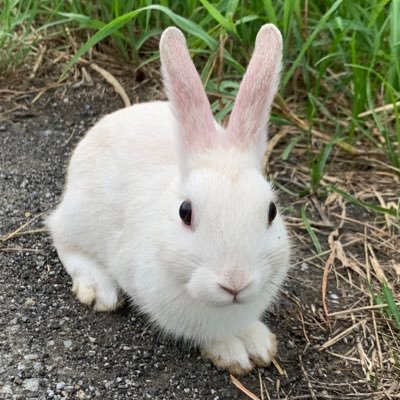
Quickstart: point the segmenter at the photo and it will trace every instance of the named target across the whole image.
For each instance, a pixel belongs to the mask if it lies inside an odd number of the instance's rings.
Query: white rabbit
[[[167,28],[161,38],[160,51],[164,80],[169,102],[153,102],[135,105],[106,116],[91,129],[75,150],[68,169],[65,193],[58,207],[47,220],[60,259],[73,280],[73,290],[80,301],[103,311],[115,309],[120,289],[164,331],[200,346],[203,355],[209,358],[218,366],[239,374],[248,372],[255,366],[267,365],[276,352],[275,335],[258,319],[276,295],[288,269],[290,248],[286,229],[274,203],[275,197],[272,187],[262,176],[261,161],[266,148],[266,131],[271,105],[278,86],[282,48],[281,34],[275,26],[267,23],[258,33],[254,52],[241,86],[226,130],[215,122],[202,84],[189,55],[183,34],[175,27]]]

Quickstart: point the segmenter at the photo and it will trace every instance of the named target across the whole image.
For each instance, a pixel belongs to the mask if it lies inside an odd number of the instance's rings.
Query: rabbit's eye
[[[189,226],[191,225],[192,213],[192,207],[190,201],[184,201],[181,205],[179,209],[179,215],[181,219],[185,225]]]
[[[272,202],[271,201],[269,208],[269,214],[268,216],[269,220],[269,224],[271,224],[275,218],[277,214],[277,210],[276,205]]]

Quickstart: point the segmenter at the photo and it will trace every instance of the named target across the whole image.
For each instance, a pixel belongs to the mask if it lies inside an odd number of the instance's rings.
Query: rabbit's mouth
[[[220,309],[234,308],[243,306],[247,304],[248,302],[236,299],[231,299],[233,300],[223,302],[219,301],[214,301],[210,299],[206,301],[207,304],[213,308]]]
[[[253,292],[249,293],[241,292],[236,295],[224,293],[224,292],[220,293],[218,290],[214,292],[207,295],[198,296],[193,293],[188,292],[192,298],[197,301],[200,301],[207,304],[213,308],[228,308],[232,307],[234,308],[247,305],[248,304],[254,302],[255,296]]]

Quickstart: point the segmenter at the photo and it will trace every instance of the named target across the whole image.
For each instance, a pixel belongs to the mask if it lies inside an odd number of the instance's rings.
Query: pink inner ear
[[[263,26],[257,35],[255,49],[247,70],[240,86],[227,129],[227,133],[234,144],[243,147],[260,140],[266,129],[269,117],[270,108],[278,86],[279,75],[281,62],[282,44],[282,39],[279,30],[271,24],[268,24]]]
[[[214,121],[208,100],[199,76],[190,57],[183,34],[176,28],[170,27],[163,33],[160,44],[160,53],[163,70],[164,79],[167,95],[171,103],[173,112],[179,126],[181,142],[185,150],[192,151],[204,150],[212,146],[216,139],[216,131]]]

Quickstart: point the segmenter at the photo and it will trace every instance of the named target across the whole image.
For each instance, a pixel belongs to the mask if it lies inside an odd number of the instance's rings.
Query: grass
[[[5,0],[0,18],[3,27],[0,32],[1,64],[3,70],[16,68],[39,42],[58,35],[64,37],[71,31],[81,39],[89,31],[90,37],[76,52],[64,69],[65,73],[89,50],[97,44],[111,40],[123,58],[139,67],[157,58],[157,47],[148,45],[168,25],[175,24],[185,31],[196,62],[203,67],[202,79],[210,93],[218,92],[221,97],[213,105],[214,109],[224,104],[217,117],[224,118],[231,108],[237,85],[248,61],[257,31],[263,23],[272,22],[279,26],[284,36],[285,66],[282,78],[281,93],[286,102],[294,100],[301,105],[301,112],[307,115],[308,143],[312,142],[311,129],[328,132],[331,138],[357,147],[359,141],[368,141],[371,146],[384,153],[390,164],[400,171],[400,130],[399,115],[400,69],[398,60],[400,55],[400,7],[397,0],[353,1],[338,0],[334,2],[308,1],[306,9],[300,0],[283,0],[279,1],[261,0],[251,1],[251,8],[246,2],[194,0],[184,2],[169,0],[154,2],[147,0],[85,2],[75,1]],[[310,162],[311,191],[318,187],[331,146],[329,144],[322,153]],[[376,112],[377,107],[391,104],[394,108],[387,112]],[[219,46],[221,40],[225,43],[222,61]],[[372,112],[367,118],[361,113]]]
[[[324,280],[333,269],[337,280],[347,281],[371,307],[383,305],[381,325],[377,326],[374,313],[368,315],[368,328],[375,332],[376,341],[382,340],[382,347],[391,347],[386,322],[398,332],[400,319],[397,291],[399,277],[391,271],[386,279],[379,279],[379,263],[369,246],[376,245],[383,255],[395,254],[398,245],[400,193],[399,187],[400,163],[400,0],[309,1],[291,0],[220,0],[163,0],[156,2],[148,0],[104,0],[96,2],[49,0],[4,0],[0,7],[0,69],[6,74],[12,73],[38,54],[42,46],[55,47],[69,56],[63,72],[64,76],[79,69],[78,61],[94,48],[100,51],[107,45],[117,49],[120,58],[138,68],[146,69],[158,57],[157,42],[163,29],[173,23],[183,30],[209,96],[217,119],[224,120],[230,112],[235,94],[249,58],[256,34],[262,24],[272,22],[280,28],[284,38],[284,66],[280,90],[272,116],[272,124],[283,137],[276,163],[285,173],[277,173],[277,185],[293,204],[300,203],[300,222],[292,215],[288,220],[308,234],[308,240],[302,239],[322,265],[325,261]],[[363,244],[357,254],[344,255],[340,251],[341,242],[330,233],[328,243],[323,239],[327,229],[333,229],[329,219],[315,204],[336,216],[341,226],[351,219]],[[302,161],[291,170],[289,162],[292,157]],[[349,270],[357,275],[359,282],[353,283]],[[293,178],[284,183],[288,170]],[[384,262],[388,266],[391,260],[388,255]],[[321,257],[329,252],[328,262]],[[370,273],[369,264],[377,269]],[[372,379],[369,369],[365,376]],[[351,314],[355,324],[358,317]],[[334,268],[335,261],[342,266]],[[309,324],[315,320],[311,314]]]
[[[307,232],[311,239],[316,250],[317,254],[319,254],[323,252],[322,247],[318,239],[318,238],[314,232],[312,227],[306,214],[306,207],[304,204],[301,208],[301,217],[303,221],[303,223],[307,231]]]

